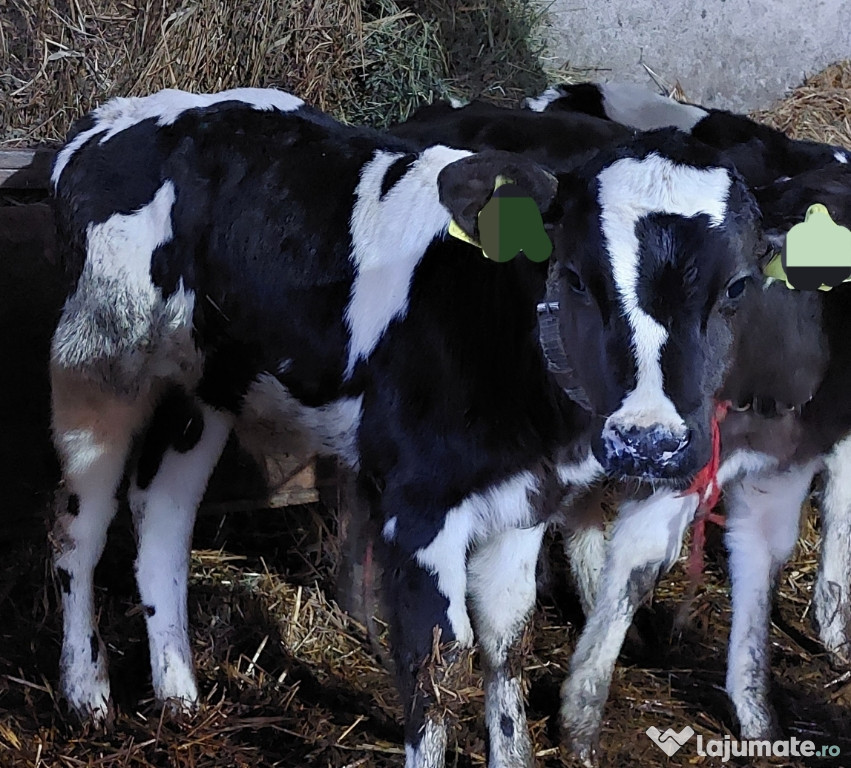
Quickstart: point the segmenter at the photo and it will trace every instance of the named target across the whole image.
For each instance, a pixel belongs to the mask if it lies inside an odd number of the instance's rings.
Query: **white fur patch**
[[[547,89],[537,97],[529,97],[525,98],[523,103],[524,107],[532,111],[539,112],[545,111],[548,105],[562,97],[564,94],[554,86]]]
[[[561,463],[557,465],[557,471],[560,481],[565,485],[589,485],[603,476],[604,470],[590,450],[585,459],[578,463]]]
[[[387,520],[382,530],[382,535],[385,540],[392,543],[396,538],[398,519],[395,515]]]
[[[416,749],[409,744],[405,744],[405,753],[406,757],[405,768],[444,768],[445,754],[447,746],[447,733],[445,724],[428,718],[425,724],[421,739]]]
[[[121,97],[112,99],[93,111],[95,126],[78,134],[57,154],[51,177],[51,183],[55,188],[67,164],[74,153],[94,136],[101,134],[100,143],[107,141],[118,133],[148,119],[156,119],[158,126],[171,125],[187,110],[208,107],[227,101],[238,101],[253,109],[262,110],[294,111],[305,104],[302,100],[288,93],[274,89],[238,88],[210,94],[196,94],[174,89],[166,89],[145,97]]]
[[[846,164],[849,162],[847,154],[839,150],[834,152],[834,157],[836,161],[842,164]]]
[[[746,449],[739,449],[723,460],[718,472],[717,481],[722,488],[745,474],[757,474],[773,470],[778,465],[777,458],[772,455]]]
[[[470,546],[495,534],[513,528],[523,528],[533,523],[533,512],[530,502],[530,496],[538,486],[531,472],[523,472],[480,494],[473,494],[446,514],[441,529],[429,545],[416,553],[417,563],[437,576],[439,591],[449,600],[448,617],[455,636],[464,645],[472,645],[473,633],[466,607],[467,577],[467,553]]]
[[[172,240],[171,212],[175,201],[175,190],[172,181],[167,181],[158,190],[151,201],[131,214],[115,214],[101,224],[89,224],[87,231],[87,263],[91,268],[93,274],[113,278],[120,277],[127,286],[149,292],[155,290],[150,275],[151,260],[154,250]]]
[[[465,648],[473,645],[474,636],[466,606],[467,579],[466,574],[467,551],[473,538],[474,524],[474,517],[463,505],[449,511],[444,519],[442,528],[429,545],[416,553],[416,559],[419,564],[437,577],[438,590],[449,602],[447,609],[447,617],[456,640]]]
[[[604,83],[599,86],[602,94],[604,112],[612,121],[643,131],[666,127],[674,127],[689,134],[697,123],[709,114],[706,110],[696,106],[680,103],[668,97],[654,93],[641,85],[620,82],[622,83]]]
[[[449,225],[450,213],[439,203],[437,178],[442,168],[472,153],[438,145],[427,148],[382,198],[381,187],[386,172],[401,154],[378,151],[363,168],[356,191],[350,226],[353,250],[350,256],[356,271],[349,303],[346,310],[346,321],[351,335],[346,376],[351,376],[357,361],[368,357],[391,322],[405,314],[408,302],[408,292],[413,272],[432,240],[443,233]]]
[[[479,642],[492,664],[502,664],[509,646],[519,634],[534,604],[536,593],[536,567],[542,539],[546,526],[540,524],[531,528],[511,529],[497,533],[485,540],[471,555],[468,567],[469,585],[468,591],[476,621]]]
[[[660,360],[662,348],[668,339],[667,330],[639,306],[637,290],[639,270],[639,243],[635,232],[637,221],[651,214],[667,214],[691,217],[706,213],[712,226],[721,226],[725,217],[731,180],[725,168],[703,169],[679,165],[654,153],[643,159],[625,158],[614,162],[599,174],[599,201],[601,209],[601,225],[621,306],[630,328],[637,372],[636,388],[626,396],[619,410],[610,416],[606,423],[645,427],[659,424],[675,434],[685,433],[685,424],[665,392]]]
[[[191,707],[198,699],[188,631],[187,604],[187,583],[189,572],[189,556],[195,515],[211,474],[227,441],[233,417],[202,405],[204,424],[200,440],[190,451],[183,453],[168,449],[150,485],[143,490],[132,484],[128,495],[137,533],[138,547],[136,573],[141,603],[154,613],[146,616],[154,692],[159,701],[170,700],[182,707]]]
[[[590,615],[595,602],[599,583],[607,555],[607,543],[602,519],[599,525],[588,525],[580,527],[565,536],[564,549],[569,562],[572,576],[586,617]]]
[[[357,432],[362,414],[362,397],[344,398],[313,408],[303,405],[271,374],[262,374],[249,388],[235,429],[241,443],[255,454],[268,454],[270,449],[299,456],[320,455],[336,456],[354,469],[358,466]]]

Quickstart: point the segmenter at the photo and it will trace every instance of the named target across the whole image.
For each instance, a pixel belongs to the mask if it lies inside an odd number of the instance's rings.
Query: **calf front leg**
[[[66,493],[61,495],[52,534],[54,571],[60,585],[63,617],[63,637],[60,661],[60,688],[71,708],[80,716],[100,723],[112,717],[106,650],[95,623],[93,573],[105,546],[108,527],[117,510],[116,496],[134,434],[144,419],[146,408],[138,402],[108,394],[82,376],[54,366],[51,372],[54,441],[61,463]]]
[[[210,476],[225,446],[232,424],[232,416],[207,406],[199,406],[186,396],[171,395],[155,412],[145,440],[135,475],[128,494],[137,538],[136,577],[147,625],[153,688],[157,700],[184,709],[191,709],[198,698],[189,639],[187,613],[187,586],[191,540],[196,512]]]
[[[825,489],[820,507],[822,525],[821,554],[813,599],[814,621],[822,643],[831,656],[834,664],[841,667],[851,664],[851,438],[847,438],[835,446],[826,462],[827,473]]]
[[[562,688],[561,720],[573,752],[585,765],[593,765],[602,717],[616,661],[637,608],[653,589],[660,575],[673,565],[681,549],[684,532],[694,515],[697,505],[697,494],[683,495],[674,491],[659,491],[643,501],[629,501],[621,507],[612,534],[594,605],[572,656],[570,674]]]
[[[512,648],[522,633],[534,605],[536,590],[536,565],[545,526],[541,524],[528,529],[512,529],[493,535],[475,551],[468,566],[470,602],[485,669],[485,716],[489,738],[489,768],[532,768],[534,760],[526,719],[519,658],[513,665],[509,659]]]
[[[473,634],[466,606],[466,554],[472,535],[472,517],[462,510],[453,510],[447,514],[440,529],[428,545],[418,548],[406,547],[405,530],[397,532],[395,517],[384,528],[384,537],[388,545],[384,576],[390,617],[391,639],[399,689],[405,716],[406,768],[443,768],[447,743],[447,721],[457,703],[454,691],[469,684],[470,656]]]
[[[591,614],[595,600],[602,571],[605,564],[607,544],[605,534],[605,525],[602,501],[604,491],[602,487],[593,490],[574,502],[565,512],[567,520],[564,533],[563,544],[573,580],[586,618]]]
[[[769,659],[768,638],[772,592],[778,574],[792,552],[798,536],[801,507],[808,493],[817,466],[813,463],[783,472],[744,477],[724,489],[728,519],[725,539],[729,554],[729,563],[732,585],[732,623],[730,636],[726,687],[738,717],[742,739],[766,739],[774,737],[778,730],[774,713],[769,701]]]

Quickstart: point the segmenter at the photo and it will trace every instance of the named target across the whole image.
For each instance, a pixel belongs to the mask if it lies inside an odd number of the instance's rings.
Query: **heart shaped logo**
[[[651,726],[645,731],[649,738],[669,757],[676,753],[679,749],[687,743],[694,733],[694,731],[690,726],[686,726],[678,733],[669,728],[664,733],[654,726]]]

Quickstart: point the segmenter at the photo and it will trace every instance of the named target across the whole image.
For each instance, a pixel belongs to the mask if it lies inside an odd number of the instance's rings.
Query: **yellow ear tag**
[[[480,249],[481,249],[481,245],[473,238],[466,233],[454,219],[451,219],[448,229],[448,234],[462,241],[470,244]]]
[[[467,234],[455,220],[451,218],[448,229],[448,234],[481,250],[484,257],[489,258],[482,248],[482,245],[471,236]],[[495,180],[494,191],[506,184],[513,183],[511,179],[502,175],[498,175]],[[478,212],[477,218],[481,215],[481,211]]]

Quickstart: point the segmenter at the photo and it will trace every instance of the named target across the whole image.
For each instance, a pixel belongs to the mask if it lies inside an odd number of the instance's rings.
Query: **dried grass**
[[[209,91],[240,86],[275,86],[295,92],[310,103],[344,120],[381,125],[406,117],[413,108],[438,96],[483,97],[516,104],[523,95],[539,90],[546,80],[537,56],[540,46],[535,31],[543,22],[541,10],[529,0],[507,0],[462,6],[453,0],[260,0],[250,3],[229,0],[7,0],[0,21],[0,145],[12,146],[61,141],[72,121],[113,95],[141,95],[164,87]]]
[[[785,132],[793,138],[824,142],[851,148],[851,59],[832,65],[810,78],[801,86],[793,90],[789,96],[776,104],[770,110],[754,113],[754,118]]]

